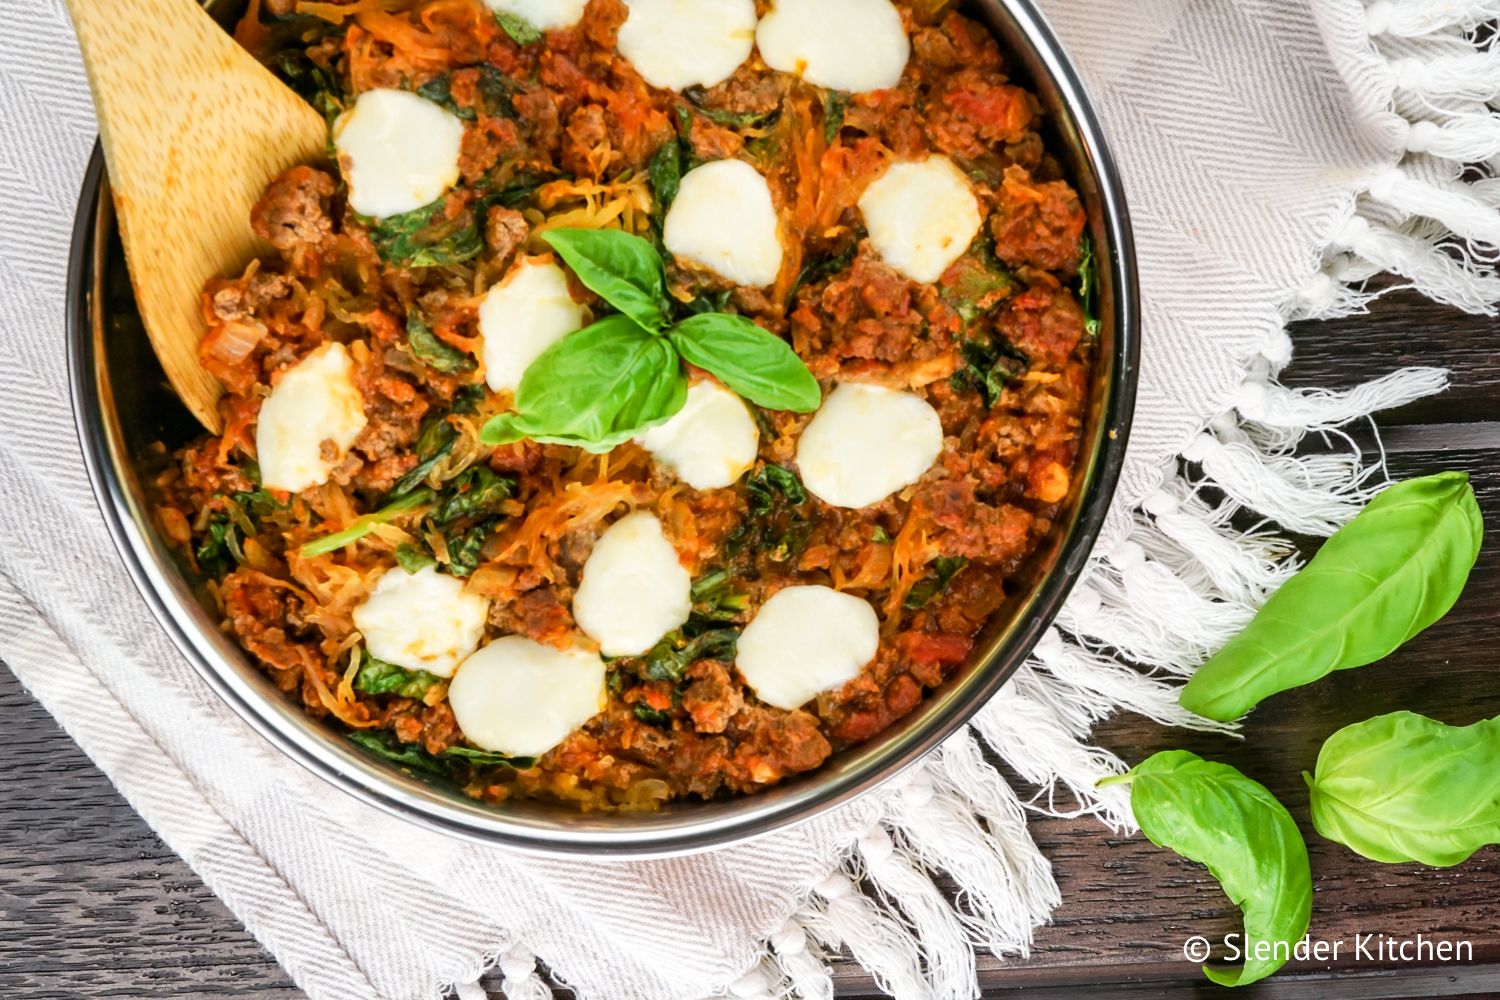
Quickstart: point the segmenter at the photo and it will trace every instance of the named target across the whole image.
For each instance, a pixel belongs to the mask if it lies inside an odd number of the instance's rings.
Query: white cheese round
[[[515,15],[539,30],[548,31],[572,27],[580,20],[587,5],[587,0],[484,0],[491,10]]]
[[[413,574],[398,566],[384,573],[369,596],[351,614],[356,628],[363,634],[368,651],[374,657],[410,670],[421,670],[443,677],[450,677],[458,665],[477,648],[482,640],[490,602],[486,598],[466,591],[462,581],[428,566]]]
[[[605,656],[639,655],[649,650],[662,636],[686,622],[691,612],[691,579],[656,517],[648,512],[636,512],[616,522],[600,537],[583,568],[582,578],[571,607],[579,629],[598,642]]]
[[[580,648],[562,650],[514,635],[497,639],[464,660],[448,690],[449,704],[466,739],[487,750],[513,756],[538,756],[549,751],[606,706],[605,665],[598,655]]]
[[[512,268],[502,283],[489,289],[479,308],[479,327],[482,338],[486,382],[495,392],[516,391],[526,370],[539,355],[559,339],[583,327],[586,317],[585,309],[570,296],[566,275],[555,263],[522,259]]]
[[[724,488],[733,485],[755,462],[759,444],[759,430],[744,401],[717,382],[705,380],[693,384],[689,389],[684,407],[668,421],[647,431],[636,441],[685,483],[697,490]]]
[[[754,0],[625,0],[629,13],[618,33],[618,50],[651,86],[679,91],[692,86],[712,87],[728,79],[750,55],[755,41],[756,16]]]
[[[877,503],[921,478],[939,457],[943,447],[943,431],[938,413],[924,399],[914,394],[865,383],[842,383],[830,394],[799,439],[796,460],[804,484],[810,492],[832,506],[857,509]]]
[[[325,482],[367,425],[363,398],[355,382],[355,365],[342,343],[331,342],[320,346],[283,373],[260,409],[256,431],[256,451],[264,487],[297,493]]]
[[[703,164],[682,176],[679,191],[665,218],[663,241],[668,252],[709,269],[739,285],[760,288],[774,283],[782,267],[783,251],[776,211],[767,182],[750,164],[733,158]]]
[[[842,686],[875,658],[879,644],[879,623],[875,610],[866,600],[822,586],[791,586],[777,592],[760,609],[739,638],[736,662],[738,669],[762,702],[788,710],[800,707],[821,692]]]
[[[798,75],[812,84],[834,90],[856,93],[892,88],[900,81],[910,54],[910,44],[899,12],[889,0],[775,0],[771,11],[761,20],[755,37],[763,60],[773,69]]]
[[[859,201],[872,244],[887,264],[916,282],[935,282],[967,250],[982,226],[981,208],[966,176],[945,156],[933,156],[921,161],[894,164],[865,190]]]
[[[437,104],[409,92],[392,89],[374,89],[359,95],[353,108],[338,117],[332,128],[333,139],[349,188],[348,202],[355,212],[377,219],[408,212],[436,201],[459,181],[460,149],[465,127],[460,119]]]

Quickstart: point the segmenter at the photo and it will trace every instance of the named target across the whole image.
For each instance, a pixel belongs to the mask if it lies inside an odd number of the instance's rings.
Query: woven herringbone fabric
[[[1021,799],[979,758],[976,735],[962,733],[919,774],[838,813],[750,846],[672,862],[617,864],[531,861],[417,831],[329,790],[247,730],[202,684],[152,621],[111,549],[85,478],[67,399],[63,328],[65,266],[72,213],[96,129],[77,54],[60,0],[0,0],[0,494],[0,655],[141,812],[314,998],[430,997],[455,984],[468,996],[485,964],[500,961],[511,997],[537,995],[532,953],[589,1000],[689,998],[717,993],[826,995],[829,985],[816,946],[844,944],[901,997],[972,996],[972,947],[1018,952],[1057,899],[1046,865],[1026,833]],[[1390,110],[1397,85],[1358,0],[1045,0],[1096,98],[1124,170],[1136,228],[1146,318],[1140,406],[1120,498],[1087,579],[1034,661],[976,723],[977,734],[1043,790],[1072,791],[1108,821],[1128,823],[1122,798],[1092,793],[1092,781],[1121,763],[1086,742],[1091,721],[1120,706],[1184,724],[1169,684],[1090,652],[1105,645],[1182,676],[1242,621],[1289,568],[1273,540],[1237,538],[1225,524],[1236,505],[1254,506],[1303,530],[1330,530],[1355,508],[1361,472],[1351,459],[1298,464],[1286,449],[1303,432],[1436,387],[1441,380],[1420,371],[1382,382],[1359,397],[1288,393],[1269,379],[1290,356],[1282,326],[1299,301],[1322,313],[1357,306],[1359,273],[1406,263],[1434,294],[1467,294],[1476,309],[1499,297],[1470,259],[1447,265],[1421,254],[1443,240],[1443,226],[1421,218],[1420,190],[1387,183],[1397,194],[1374,206],[1370,185],[1400,163],[1410,125]],[[1398,47],[1426,33],[1445,51],[1469,46],[1461,31],[1487,4],[1410,1],[1373,14]],[[1210,509],[1176,473],[1183,449],[1230,498]],[[930,888],[932,869],[948,869],[969,892],[958,912]],[[1457,174],[1429,157],[1401,176],[1434,189]],[[862,895],[846,875],[880,891]]]

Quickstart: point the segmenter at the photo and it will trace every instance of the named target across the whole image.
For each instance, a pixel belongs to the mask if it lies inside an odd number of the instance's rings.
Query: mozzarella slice
[[[479,327],[483,340],[483,355],[487,385],[496,392],[517,390],[525,371],[538,356],[555,342],[582,327],[586,317],[585,309],[571,298],[565,273],[555,263],[521,260],[509,273],[502,283],[490,288],[479,308]]]
[[[606,706],[605,665],[598,655],[580,648],[561,650],[515,635],[495,640],[462,662],[448,690],[448,701],[464,737],[484,749],[514,756],[537,756],[546,753]]]
[[[967,250],[983,224],[979,203],[965,175],[945,156],[933,156],[923,161],[894,164],[865,190],[859,201],[871,242],[886,263],[914,281],[935,282]]]
[[[494,11],[515,15],[539,30],[548,31],[571,27],[579,21],[587,5],[587,0],[485,0],[488,7]]]
[[[439,573],[431,565],[414,574],[396,566],[384,573],[367,599],[352,612],[355,627],[363,634],[368,651],[374,657],[411,670],[422,670],[443,677],[450,677],[460,662],[477,648],[482,640],[490,602],[486,598],[466,591],[461,580]]]
[[[439,105],[409,92],[392,89],[376,89],[360,94],[353,108],[338,117],[332,128],[333,141],[349,185],[348,205],[360,215],[381,218],[408,212],[436,201],[458,182],[460,150],[464,129],[462,121]]]
[[[776,212],[766,180],[749,164],[733,158],[703,164],[682,176],[679,191],[665,219],[663,241],[668,252],[705,267],[742,286],[761,287],[774,283],[782,267],[783,251]]]
[[[823,586],[788,586],[767,600],[739,638],[736,660],[737,668],[760,699],[770,705],[788,710],[798,708],[821,692],[842,686],[875,658],[879,644],[879,623],[875,610],[867,601]]]
[[[771,68],[800,76],[812,84],[829,89],[856,93],[891,88],[900,81],[910,54],[910,45],[900,14],[890,0],[775,0],[772,9],[760,22],[755,36],[762,58]]]
[[[689,486],[701,490],[723,488],[734,484],[755,461],[759,444],[759,430],[745,403],[736,394],[713,381],[700,381],[690,386],[684,407],[667,422],[648,431],[636,441]]]
[[[755,40],[756,15],[754,0],[625,0],[629,13],[618,33],[618,50],[651,86],[680,91],[692,86],[712,87],[724,81],[750,56]]]
[[[296,493],[325,482],[367,425],[363,397],[355,382],[355,365],[342,343],[330,342],[314,350],[281,375],[261,408],[256,429],[256,449],[264,487]]]
[[[691,579],[654,514],[639,511],[616,522],[600,537],[582,570],[582,578],[571,607],[579,629],[598,642],[605,656],[639,655],[649,650],[662,636],[686,622],[691,612]]]
[[[924,399],[911,393],[863,383],[844,383],[831,392],[798,441],[797,463],[804,484],[810,492],[832,506],[856,509],[873,505],[921,478],[937,459],[943,449],[943,431],[938,414]]]

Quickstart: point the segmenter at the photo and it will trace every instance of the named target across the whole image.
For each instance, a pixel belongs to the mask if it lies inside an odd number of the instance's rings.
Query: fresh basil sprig
[[[675,415],[685,402],[687,385],[683,359],[711,373],[747,400],[769,409],[811,412],[822,400],[817,381],[785,341],[740,315],[702,312],[671,326],[662,260],[649,241],[617,230],[555,229],[540,234],[585,285],[620,311],[555,342],[526,369],[516,395],[515,411],[491,418],[482,431],[483,442],[495,446],[527,438],[604,453]]]
[[[1207,866],[1233,903],[1243,911],[1246,961],[1241,968],[1229,970],[1204,966],[1204,974],[1215,983],[1227,986],[1247,985],[1274,973],[1285,961],[1274,954],[1288,950],[1264,946],[1284,941],[1288,946],[1305,936],[1311,919],[1312,887],[1307,848],[1291,815],[1268,790],[1229,765],[1204,760],[1187,750],[1159,751],[1126,774],[1099,781],[1100,786],[1123,783],[1131,784],[1131,807],[1137,823],[1152,843]]]
[[[1483,846],[1500,842],[1500,717],[1456,728],[1403,710],[1343,728],[1328,739],[1319,752],[1315,775],[1304,774],[1310,789],[1311,814],[1315,828],[1325,838],[1343,844],[1366,858],[1385,863],[1417,862],[1441,868],[1459,864]]]
[[[1199,669],[1180,694],[1181,705],[1202,716],[1222,721],[1235,720],[1270,695],[1316,681],[1331,671],[1359,667],[1383,658],[1446,614],[1461,593],[1481,547],[1483,525],[1472,487],[1464,473],[1448,472],[1396,484],[1377,496],[1362,512],[1329,539],[1313,559],[1272,596],[1248,626]]]
[[[725,313],[706,313],[689,318],[668,331],[667,338],[685,360],[714,374],[737,394],[767,409],[806,412],[816,409],[821,401],[821,392],[817,381],[788,344],[743,316]]]
[[[502,414],[485,423],[481,439],[488,444],[509,444],[527,437],[540,442],[570,445],[597,452],[606,452],[680,411],[686,399],[687,379],[671,343],[645,330],[627,316],[615,314],[555,342],[526,369],[516,395],[516,412]]]
[[[542,232],[541,239],[554,249],[574,272],[582,283],[649,332],[658,332],[664,325],[665,278],[661,259],[649,242],[618,230],[559,229]]]

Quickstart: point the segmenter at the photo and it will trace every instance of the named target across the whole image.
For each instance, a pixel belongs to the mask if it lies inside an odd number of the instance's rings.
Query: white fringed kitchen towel
[[[532,861],[422,833],[335,793],[281,757],[219,704],[152,622],[105,538],[75,445],[63,355],[64,277],[70,219],[96,127],[61,0],[0,0],[0,495],[0,656],[313,998],[481,998],[480,972],[498,964],[509,1000],[545,998],[535,956],[587,1000],[831,997],[825,955],[843,946],[901,1000],[974,998],[974,950],[1020,955],[1060,899],[1047,864],[1026,831],[1027,809],[1091,811],[1117,829],[1130,823],[1123,790],[1092,787],[1123,764],[1088,740],[1092,722],[1120,708],[1186,726],[1174,688],[1293,571],[1287,543],[1273,531],[1237,532],[1231,515],[1252,509],[1292,532],[1328,534],[1378,485],[1351,449],[1299,458],[1301,437],[1443,388],[1444,373],[1417,368],[1342,391],[1286,390],[1275,379],[1292,355],[1285,322],[1357,312],[1370,300],[1364,280],[1390,270],[1436,300],[1490,314],[1500,300],[1500,120],[1489,106],[1500,94],[1500,54],[1476,28],[1500,14],[1498,0],[1064,0],[1042,0],[1096,98],[1130,188],[1146,314],[1140,405],[1118,501],[1085,578],[1030,663],[970,727],[919,768],[843,811],[748,846],[688,859],[632,864]],[[1024,779],[1013,789],[981,755],[986,744]],[[965,890],[955,904],[932,887],[941,870]]]

